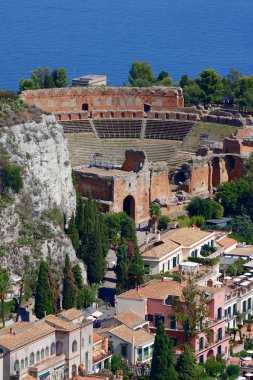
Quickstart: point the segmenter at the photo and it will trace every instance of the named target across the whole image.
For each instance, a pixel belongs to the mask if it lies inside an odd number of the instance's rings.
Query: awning
[[[48,371],[43,374],[39,375],[40,380],[41,379],[46,379],[49,375],[50,377],[50,372]]]
[[[55,369],[55,370],[60,368],[66,365],[64,364],[66,363],[63,363],[53,368]]]
[[[97,310],[98,311],[96,311],[93,313],[92,314],[93,317],[98,318],[103,315],[103,313]]]

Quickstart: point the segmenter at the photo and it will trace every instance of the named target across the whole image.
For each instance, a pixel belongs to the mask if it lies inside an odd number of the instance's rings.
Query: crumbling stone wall
[[[140,223],[149,220],[149,206],[152,201],[157,200],[162,204],[168,204],[168,200],[171,195],[170,187],[168,177],[168,167],[166,163],[153,164],[146,161],[145,153],[141,151],[128,150],[125,154],[126,158],[121,171],[117,170],[101,168],[95,168],[88,171],[77,169],[75,171],[77,178],[78,186],[79,190],[84,197],[88,197],[90,193],[93,198],[108,206],[107,210],[117,212],[124,211],[124,202],[127,197],[131,198],[133,214],[136,223]]]
[[[212,115],[208,114],[209,115],[203,115],[201,118],[201,120],[205,122],[209,122],[225,124],[237,127],[242,127],[246,125],[246,119],[241,119],[234,117],[229,117]]]
[[[71,88],[50,89],[40,90],[32,90],[26,91],[21,94],[22,99],[27,103],[31,105],[36,105],[43,110],[51,112],[64,111],[74,111],[83,110],[85,106],[87,111],[106,110],[108,111],[113,110],[144,110],[144,104],[149,105],[153,111],[166,110],[175,110],[185,105],[181,88],[157,87],[144,88],[122,87],[118,88],[114,87],[73,87]]]
[[[180,184],[179,188],[191,194],[198,194],[212,192],[217,186],[223,182],[226,182],[230,180],[236,180],[240,178],[243,174],[244,170],[242,157],[240,155],[232,154],[221,154],[217,155],[212,155],[208,156],[200,157],[193,159],[192,163],[185,167],[186,173],[186,181]]]

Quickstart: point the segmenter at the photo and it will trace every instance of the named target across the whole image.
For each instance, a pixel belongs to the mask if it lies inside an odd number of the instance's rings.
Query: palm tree
[[[155,228],[155,232],[157,228],[157,223],[159,218],[161,215],[161,209],[159,203],[155,202],[152,202],[149,209],[149,213]]]
[[[1,315],[3,327],[5,327],[5,317],[4,306],[4,302],[8,293],[10,293],[12,289],[12,283],[9,276],[7,271],[5,269],[1,268],[0,269],[0,292],[1,310]]]

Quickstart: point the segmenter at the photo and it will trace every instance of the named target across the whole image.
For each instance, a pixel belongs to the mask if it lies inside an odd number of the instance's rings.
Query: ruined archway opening
[[[225,164],[228,176],[229,181],[230,180],[232,179],[232,175],[235,168],[235,158],[232,156],[226,156],[225,159]]]
[[[129,195],[129,196],[126,197],[123,202],[123,211],[124,211],[131,217],[135,220],[135,201],[133,197]]]
[[[215,157],[212,161],[212,186],[216,188],[221,182],[220,169],[220,161],[218,157]]]

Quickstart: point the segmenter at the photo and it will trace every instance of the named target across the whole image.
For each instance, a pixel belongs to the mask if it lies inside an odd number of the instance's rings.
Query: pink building
[[[150,322],[150,331],[155,333],[158,321],[163,320],[167,334],[175,343],[175,345],[179,345],[184,342],[185,336],[183,328],[180,322],[178,322],[173,314],[173,301],[176,298],[183,302],[182,290],[183,284],[179,282],[165,279],[161,279],[152,281],[136,289],[131,290],[116,296],[116,309],[117,313],[122,313],[129,308]],[[208,335],[199,329],[200,332],[196,338],[192,339],[191,343],[195,351],[198,363],[204,363],[208,357],[220,354],[227,358],[229,355],[229,336],[225,333],[226,325],[226,320],[224,314],[225,294],[225,290],[221,288],[200,287],[204,292],[209,311],[208,317],[202,321],[203,325],[208,325],[210,332]]]

